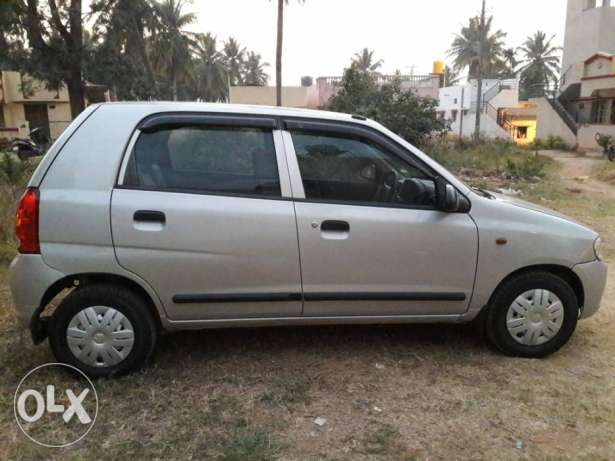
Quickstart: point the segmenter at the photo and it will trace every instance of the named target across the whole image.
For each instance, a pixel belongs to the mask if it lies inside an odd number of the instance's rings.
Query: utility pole
[[[464,112],[464,103],[465,91],[465,87],[462,87],[461,92],[460,113],[460,119],[459,136],[460,140],[463,136],[463,132]]]
[[[479,32],[478,55],[478,70],[477,93],[477,101],[476,116],[474,137],[477,142],[480,138],[480,126],[482,111],[482,98],[483,76],[484,58],[486,33],[485,29],[486,25],[486,0],[483,0],[480,21]]]

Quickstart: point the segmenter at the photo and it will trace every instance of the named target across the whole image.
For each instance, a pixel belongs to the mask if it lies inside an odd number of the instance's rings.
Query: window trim
[[[373,128],[362,125],[335,121],[329,122],[317,119],[288,118],[284,116],[282,125],[285,130],[285,136],[290,142],[291,149],[287,148],[287,162],[295,164],[291,172],[291,180],[293,188],[293,198],[295,202],[368,207],[414,210],[438,211],[437,207],[433,206],[408,205],[378,202],[358,201],[348,201],[307,198],[303,187],[303,181],[298,163],[298,158],[292,136],[291,130],[309,133],[317,133],[335,135],[342,137],[354,136],[367,139],[379,147],[407,162],[427,176],[431,180],[435,180],[437,173],[395,142]],[[302,194],[296,193],[298,188]]]
[[[156,192],[179,193],[193,195],[207,195],[211,196],[288,201],[292,200],[292,190],[287,168],[287,159],[284,148],[281,138],[281,132],[278,128],[279,124],[279,118],[265,115],[254,114],[210,113],[180,112],[162,112],[147,116],[136,125],[124,149],[120,166],[113,189]],[[134,186],[125,184],[128,165],[133,155],[136,143],[142,134],[149,134],[162,129],[169,129],[193,126],[204,126],[238,128],[262,128],[271,130],[280,184],[280,196],[256,194],[246,194],[199,189],[160,188],[148,186]],[[153,124],[156,128],[143,131],[142,127],[151,120],[158,121]],[[188,120],[188,124],[169,125],[167,121],[173,122],[180,119]]]

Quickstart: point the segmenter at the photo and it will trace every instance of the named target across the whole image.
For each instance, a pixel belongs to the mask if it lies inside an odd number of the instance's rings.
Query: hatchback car
[[[201,104],[131,103],[93,105],[78,117],[49,150],[31,179],[17,212],[18,255],[11,265],[10,282],[18,319],[30,327],[35,344],[48,337],[56,358],[94,376],[121,374],[137,368],[149,358],[161,331],[205,328],[364,323],[469,322],[480,317],[489,338],[503,353],[525,357],[543,357],[561,348],[572,335],[578,320],[596,313],[605,287],[607,267],[600,259],[598,234],[552,211],[471,188],[413,146],[378,124],[359,116],[290,109]]]

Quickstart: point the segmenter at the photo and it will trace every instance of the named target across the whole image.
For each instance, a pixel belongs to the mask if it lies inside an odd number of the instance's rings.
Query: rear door
[[[461,314],[467,310],[474,285],[478,246],[477,228],[468,213],[444,213],[435,208],[434,173],[411,154],[372,130],[327,122],[288,120],[284,138],[287,148],[298,225],[304,295],[304,316],[436,316]]]
[[[112,200],[112,227],[114,244],[119,263],[151,284],[161,298],[170,319],[181,321],[262,317],[296,316],[301,314],[302,305],[296,225],[281,137],[274,119],[197,115],[160,115],[143,123],[131,142]]]

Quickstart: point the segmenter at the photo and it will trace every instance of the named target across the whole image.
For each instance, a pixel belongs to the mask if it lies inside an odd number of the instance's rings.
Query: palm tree
[[[282,60],[284,20],[284,6],[289,4],[289,0],[278,0],[277,34],[276,57],[276,102],[277,106],[282,106]],[[305,0],[296,0],[301,4],[305,3]]]
[[[468,79],[476,79],[479,77],[480,59],[479,55],[481,38],[484,44],[483,55],[483,76],[494,76],[497,72],[498,67],[501,66],[503,53],[503,38],[507,35],[500,30],[491,33],[493,16],[489,17],[485,22],[484,29],[481,31],[481,17],[476,17],[470,18],[468,26],[463,27],[460,34],[456,35],[448,54],[454,58],[454,68],[459,71],[469,68]]]
[[[247,55],[247,59],[245,65],[243,79],[244,84],[248,86],[266,86],[269,78],[263,67],[269,66],[269,64],[261,62],[261,55],[254,52],[249,52]]]
[[[558,80],[558,75],[560,70],[558,53],[562,48],[552,45],[553,35],[549,40],[544,32],[538,31],[532,36],[528,37],[520,49],[523,56],[524,65],[521,69],[521,85],[527,97],[534,97],[543,96],[547,88],[552,84],[557,84]]]
[[[245,47],[241,47],[237,41],[232,37],[230,37],[223,47],[223,59],[228,74],[229,84],[233,86],[238,85],[242,83],[242,71],[244,64],[246,51]]]
[[[514,78],[518,71],[517,66],[518,68],[519,62],[517,59],[517,50],[514,48],[507,48],[502,51],[503,63],[503,69],[502,73],[504,78]]]
[[[382,66],[383,62],[382,60],[374,61],[374,51],[367,48],[363,48],[360,52],[355,54],[352,60],[352,65],[359,70],[363,72],[370,73],[377,73],[377,70]]]
[[[100,28],[105,28],[104,43],[119,54],[124,52],[130,60],[140,61],[149,87],[147,93],[152,97],[156,98],[158,94],[157,84],[152,64],[147,51],[146,36],[146,31],[153,32],[159,27],[152,3],[147,0],[102,0],[92,3],[91,10],[93,14],[99,13],[98,18],[94,25],[95,32]]]
[[[455,69],[447,65],[446,65],[444,69],[444,85],[445,87],[454,86],[458,84],[460,79],[459,73],[460,72]]]
[[[183,13],[185,4],[183,0],[164,0],[160,2],[154,1],[153,6],[160,24],[160,28],[154,38],[152,49],[154,60],[160,72],[170,76],[170,83],[173,101],[178,101],[178,78],[188,77],[191,60],[190,46],[194,43],[189,33],[183,30],[186,26],[196,21],[196,15],[192,13]]]
[[[216,102],[227,100],[228,87],[227,80],[227,70],[224,63],[222,54],[217,51],[217,40],[212,34],[208,33],[204,35],[198,35],[194,46],[196,57],[195,68],[197,88],[198,95],[206,101]]]

